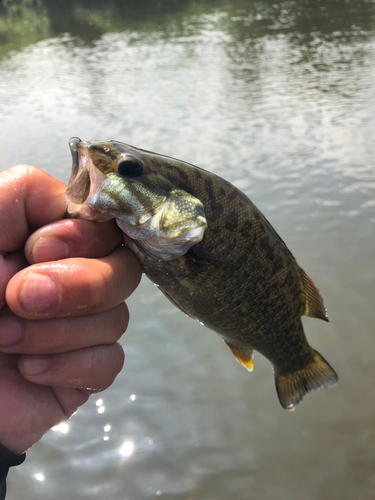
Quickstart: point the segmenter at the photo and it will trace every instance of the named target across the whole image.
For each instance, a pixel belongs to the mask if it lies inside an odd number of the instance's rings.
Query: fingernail
[[[22,337],[22,326],[19,320],[13,316],[9,315],[5,315],[0,317],[0,347],[10,347],[17,344],[21,341]]]
[[[55,237],[41,237],[37,239],[32,247],[31,252],[32,258],[34,262],[44,262],[54,260],[58,260],[66,258],[70,256],[70,247],[65,241]]]
[[[31,272],[26,278],[22,286],[20,294],[20,301],[25,310],[29,312],[41,312],[50,308],[57,304],[59,297],[58,289],[56,283],[47,275],[39,273]]]
[[[50,356],[36,355],[32,356],[28,356],[22,359],[22,367],[25,374],[30,376],[42,374],[46,372],[50,369],[51,363],[52,362]]]

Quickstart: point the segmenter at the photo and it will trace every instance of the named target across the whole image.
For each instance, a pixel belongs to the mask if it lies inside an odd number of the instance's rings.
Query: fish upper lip
[[[89,164],[90,160],[88,150],[87,143],[75,137],[72,137],[69,142],[72,158],[72,170],[67,189],[64,194],[70,202],[75,205],[84,205],[90,190],[90,174],[89,172],[90,168]],[[84,200],[80,192],[81,186],[88,183],[87,190],[88,191],[85,199]],[[81,195],[79,197],[77,193]]]
[[[72,137],[69,141],[69,145],[71,153],[72,159],[72,169],[70,179],[68,185],[70,185],[72,181],[74,181],[78,174],[81,166],[82,171],[82,164],[81,160],[82,156],[86,157],[85,163],[87,162],[88,150],[87,143],[83,141],[77,137]],[[82,154],[84,150],[87,154]]]

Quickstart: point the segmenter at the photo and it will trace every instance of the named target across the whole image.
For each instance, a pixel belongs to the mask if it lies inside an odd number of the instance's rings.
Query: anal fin
[[[243,366],[249,371],[253,371],[253,349],[249,348],[247,349],[233,345],[224,340],[224,341],[229,349],[235,357],[239,363]]]

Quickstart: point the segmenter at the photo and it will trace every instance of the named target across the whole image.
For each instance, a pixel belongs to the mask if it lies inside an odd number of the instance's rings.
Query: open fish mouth
[[[106,179],[106,175],[96,168],[90,157],[88,149],[90,143],[86,143],[78,138],[71,138],[69,142],[72,158],[72,170],[67,190],[64,192],[67,199],[67,204],[65,218],[77,218],[89,220],[105,221],[115,217],[106,210],[98,210],[98,206],[97,202],[101,187],[103,183]]]

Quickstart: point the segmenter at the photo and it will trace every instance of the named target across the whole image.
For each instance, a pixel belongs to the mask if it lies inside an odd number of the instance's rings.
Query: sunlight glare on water
[[[66,434],[69,430],[69,425],[66,423],[64,422],[56,426],[52,427],[52,429],[51,430],[55,432],[62,432],[60,433]]]
[[[121,446],[120,450],[120,454],[125,457],[129,457],[133,453],[134,449],[134,445],[132,442],[128,441]]]

